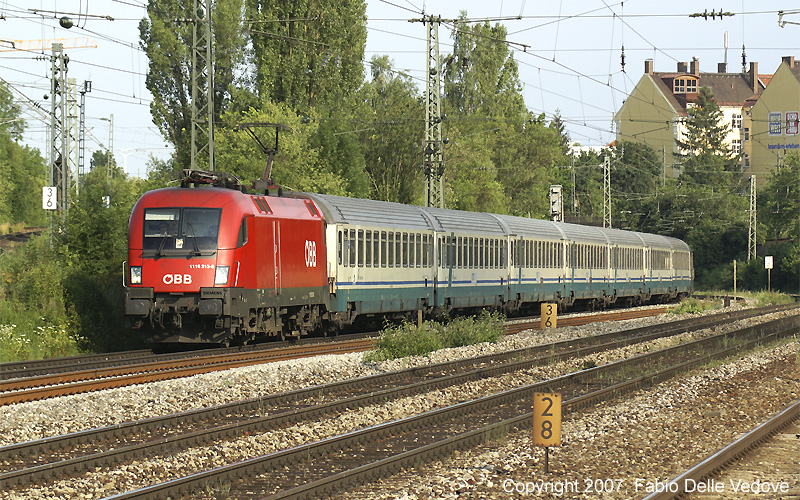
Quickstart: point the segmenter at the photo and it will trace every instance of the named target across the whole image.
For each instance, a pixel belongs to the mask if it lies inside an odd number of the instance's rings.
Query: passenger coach
[[[565,308],[582,301],[592,309],[622,302],[626,305],[668,301],[691,293],[693,280],[691,250],[683,241],[658,235],[553,222],[529,218],[421,207],[369,200],[361,200],[325,195],[307,194],[321,209],[327,223],[328,261],[333,292],[331,306],[335,310],[353,309],[358,314],[404,313],[419,310],[431,314],[458,309],[493,307],[511,312],[531,308],[540,302],[553,301]]]

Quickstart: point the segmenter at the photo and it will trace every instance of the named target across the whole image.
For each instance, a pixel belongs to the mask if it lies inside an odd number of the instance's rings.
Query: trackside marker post
[[[541,320],[541,329],[556,328],[557,320],[557,305],[554,303],[542,303],[540,316]]]
[[[560,393],[535,393],[533,405],[533,441],[535,446],[545,447],[545,473],[549,473],[549,446],[557,446],[561,444],[561,430],[562,396]]]

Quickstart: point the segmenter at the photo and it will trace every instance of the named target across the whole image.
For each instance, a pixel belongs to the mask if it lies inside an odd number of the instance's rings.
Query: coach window
[[[380,247],[380,263],[381,267],[387,267],[387,234],[385,231],[381,231],[380,236],[381,236]]]
[[[410,248],[409,267],[418,267],[419,263],[419,234],[411,233],[409,236],[410,240],[409,242]]]
[[[420,235],[413,232],[410,236],[410,267],[419,267],[420,261],[420,253],[419,249],[420,245]]]
[[[358,260],[357,264],[360,268],[364,266],[364,257],[365,243],[364,230],[358,230],[357,247],[358,256]]]
[[[422,245],[421,234],[415,234],[415,259],[414,263],[416,267],[420,267],[422,263],[421,255],[422,253]]]
[[[397,232],[395,234],[395,257],[394,261],[395,263],[395,267],[402,267],[402,248],[401,233]]]
[[[372,231],[366,231],[365,236],[365,263],[366,267],[372,267],[372,252],[373,248],[372,239]]]
[[[534,268],[538,267],[537,252],[538,242],[534,241],[528,241],[527,244],[526,266],[530,268]]]
[[[349,258],[348,262],[350,267],[355,267],[356,263],[356,255],[357,247],[356,232],[353,228],[349,232],[348,248],[349,254]]]
[[[431,246],[432,236],[425,234],[423,236],[423,267],[430,267],[431,261]]]
[[[389,267],[394,267],[394,233],[390,232],[389,235],[389,242],[386,248],[387,252],[386,259],[388,261]]]
[[[341,230],[340,229],[337,233],[337,253],[338,265],[342,266],[343,260],[343,235]]]
[[[408,233],[402,233],[402,252],[401,254],[403,267],[408,267],[408,248],[409,244],[408,239]]]
[[[380,231],[373,231],[372,248],[372,267],[380,267]]]

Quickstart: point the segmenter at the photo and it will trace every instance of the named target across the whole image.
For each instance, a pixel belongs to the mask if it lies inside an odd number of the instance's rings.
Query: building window
[[[740,114],[733,114],[732,117],[731,128],[735,130],[737,129],[741,129],[742,127],[742,115]]]
[[[697,80],[692,78],[678,78],[674,80],[674,93],[697,93]]]
[[[741,140],[737,139],[733,139],[735,140],[732,140],[732,149],[735,154],[739,154],[741,151]]]
[[[750,140],[750,135],[749,128],[744,128],[744,140],[746,141]]]

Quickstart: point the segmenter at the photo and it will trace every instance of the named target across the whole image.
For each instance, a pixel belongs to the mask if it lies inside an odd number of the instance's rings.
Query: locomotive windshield
[[[166,255],[209,255],[217,250],[217,242],[221,212],[220,208],[149,208],[144,211],[143,238],[143,249],[145,253],[157,256]]]

